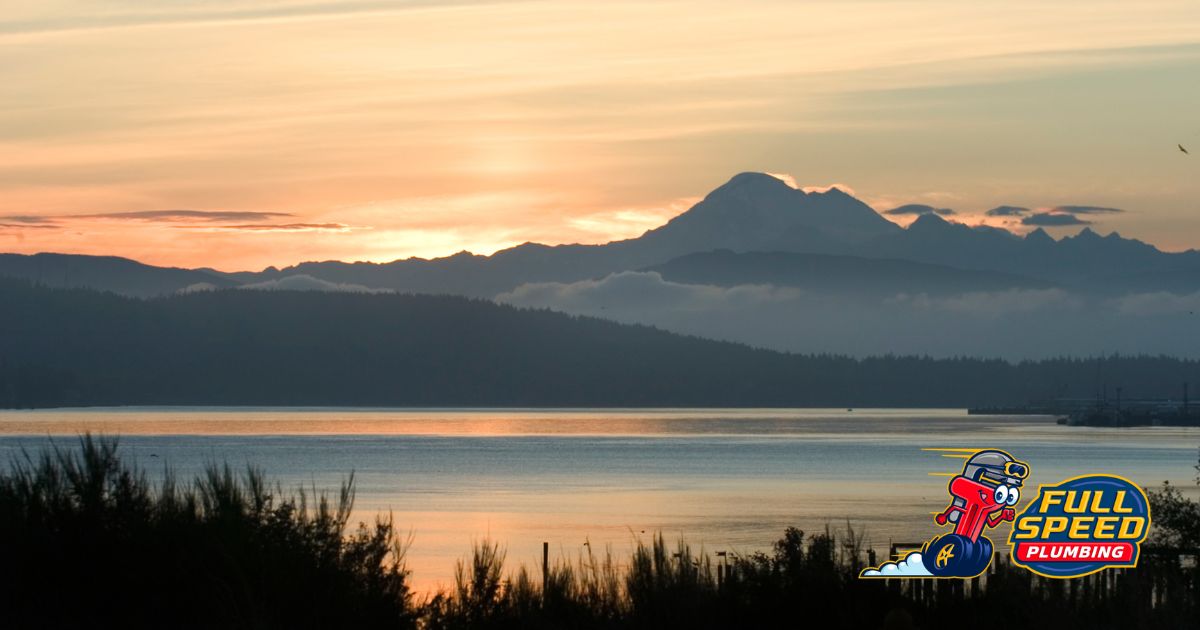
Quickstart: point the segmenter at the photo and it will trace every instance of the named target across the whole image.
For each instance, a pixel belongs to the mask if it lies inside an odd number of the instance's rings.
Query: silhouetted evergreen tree
[[[1105,385],[1122,386],[1125,398],[1178,396],[1181,382],[1200,382],[1200,362],[1167,357],[1062,358],[1013,364],[995,359],[886,356],[861,359],[832,355],[795,355],[679,335],[651,328],[451,296],[226,290],[144,300],[81,290],[50,289],[0,278],[0,405],[11,407],[154,404],[424,406],[958,406],[1016,404],[1059,397],[1092,397]]]

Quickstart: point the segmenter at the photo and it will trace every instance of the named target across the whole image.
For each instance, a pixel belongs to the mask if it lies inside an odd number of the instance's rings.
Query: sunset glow
[[[0,250],[121,255],[156,264],[244,269],[323,259],[383,261],[468,251],[485,254],[524,242],[603,242],[637,235],[671,217],[738,171],[759,170],[789,175],[799,187],[842,183],[880,210],[912,202],[957,209],[965,221],[982,220],[984,210],[1004,204],[1037,208],[1079,203],[1128,209],[1096,224],[1173,250],[1198,246],[1200,181],[1194,160],[1182,159],[1174,144],[1200,143],[1200,6],[1193,2],[1046,2],[981,5],[952,2],[682,3],[325,3],[255,0],[158,4],[58,0],[8,7],[0,21],[0,67]]]

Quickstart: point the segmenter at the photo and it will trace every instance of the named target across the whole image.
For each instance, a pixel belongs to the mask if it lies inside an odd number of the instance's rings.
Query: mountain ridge
[[[1102,237],[1089,228],[1057,240],[1040,228],[1023,237],[1000,228],[968,225],[947,220],[938,212],[922,213],[905,229],[838,187],[821,192],[806,192],[765,173],[746,172],[735,175],[686,211],[638,237],[601,244],[521,244],[486,256],[463,252],[431,260],[413,257],[385,263],[322,261],[261,270],[223,273],[207,269],[135,272],[159,274],[159,282],[108,279],[90,284],[79,282],[64,285],[107,289],[141,297],[172,292],[190,284],[207,283],[222,287],[280,279],[292,275],[305,275],[329,282],[408,292],[439,293],[490,298],[526,283],[573,282],[664,264],[681,256],[723,250],[735,252],[782,252],[910,261],[972,271],[1008,274],[1091,292],[1114,293],[1138,290],[1185,293],[1200,291],[1200,252],[1165,253],[1152,245],[1114,233]],[[10,256],[0,260],[0,274],[31,278],[28,268]],[[79,267],[87,266],[85,257],[74,257]]]
[[[645,269],[659,273],[663,279],[671,282],[729,287],[743,285],[766,285],[801,288],[807,291],[847,295],[886,295],[907,294],[948,295],[974,292],[1058,289],[1055,283],[999,272],[966,270],[940,265],[902,260],[785,252],[734,252],[730,250],[716,250],[711,252],[689,254]]]

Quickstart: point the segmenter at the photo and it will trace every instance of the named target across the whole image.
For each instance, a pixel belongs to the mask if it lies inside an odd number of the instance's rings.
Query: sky
[[[0,251],[121,255],[154,264],[239,270],[331,259],[380,261],[471,252],[486,254],[527,241],[596,243],[638,235],[674,216],[740,171],[769,171],[802,187],[843,186],[881,211],[908,203],[954,209],[953,220],[1006,225],[1019,232],[1046,222],[1055,235],[1074,233],[1083,225],[1149,241],[1169,251],[1200,246],[1200,2],[1186,1],[885,2],[333,2],[246,0],[0,2]],[[1024,214],[986,216],[996,205],[1029,208]],[[1072,217],[1029,221],[1031,213]],[[888,215],[901,224],[914,215]]]

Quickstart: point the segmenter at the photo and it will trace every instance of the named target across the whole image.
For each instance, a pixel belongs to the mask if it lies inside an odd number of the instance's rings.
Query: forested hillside
[[[614,406],[954,406],[1019,403],[1060,396],[1092,397],[1102,386],[1122,386],[1125,397],[1177,395],[1183,381],[1200,382],[1200,362],[1148,357],[1073,358],[1016,364],[984,359],[935,360],[917,357],[852,358],[792,355],[546,311],[523,310],[482,300],[443,296],[235,290],[212,291],[145,300],[82,290],[51,289],[0,278],[0,407],[95,405]]]

